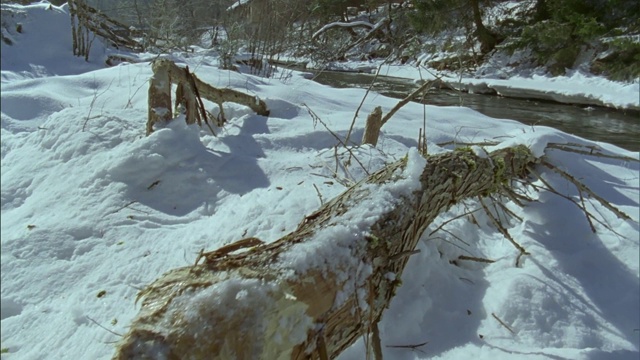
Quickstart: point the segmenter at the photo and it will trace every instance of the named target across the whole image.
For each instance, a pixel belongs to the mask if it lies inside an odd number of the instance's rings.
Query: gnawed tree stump
[[[377,106],[368,116],[366,121],[365,128],[363,135],[362,144],[369,144],[375,147],[377,144],[382,124],[382,110],[380,106]]]
[[[153,125],[157,123],[165,123],[171,120],[173,116],[171,98],[171,82],[169,70],[170,70],[168,62],[160,61],[154,61],[152,65],[153,74],[149,81],[150,82],[148,94],[148,120],[146,126],[146,134],[149,135],[153,130]]]
[[[527,169],[538,161],[524,145],[495,151],[484,157],[477,156],[469,148],[427,157],[427,162],[414,151],[406,158],[388,165],[352,187],[304,219],[295,231],[268,245],[255,238],[248,238],[209,253],[202,253],[195,265],[169,271],[141,292],[142,308],[118,348],[114,359],[166,358],[173,359],[332,359],[376,326],[399,286],[402,273],[423,232],[438,215],[463,199],[496,193],[510,186],[510,179],[527,176]],[[384,209],[376,219],[360,212],[376,206]],[[363,229],[353,229],[353,224],[371,224]],[[380,202],[380,193],[386,194],[391,200]],[[326,234],[331,234],[330,240],[319,243],[318,238],[326,239]]]
[[[256,96],[232,89],[226,88],[222,89],[211,86],[198,78],[186,68],[179,67],[173,61],[166,59],[156,59],[152,64],[153,75],[150,80],[149,95],[149,115],[147,123],[147,136],[153,131],[153,126],[158,122],[165,122],[172,119],[171,84],[177,84],[176,97],[176,104],[183,104],[186,109],[186,121],[190,124],[197,122],[201,124],[202,120],[207,121],[207,116],[201,98],[204,98],[219,105],[221,113],[223,102],[232,102],[249,107],[259,115],[268,116],[269,112],[265,102]],[[224,124],[219,122],[219,126]]]

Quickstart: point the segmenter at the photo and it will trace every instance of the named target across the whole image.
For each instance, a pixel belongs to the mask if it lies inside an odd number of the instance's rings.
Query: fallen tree
[[[223,102],[234,102],[249,107],[259,115],[268,116],[269,111],[264,101],[255,96],[232,89],[226,88],[217,88],[202,81],[194,74],[190,72],[188,67],[182,68],[176,65],[173,61],[161,58],[152,62],[153,75],[150,80],[148,96],[148,117],[146,129],[146,135],[152,134],[155,123],[165,123],[173,119],[171,88],[171,84],[177,84],[175,99],[176,107],[184,107],[186,114],[186,120],[188,124],[197,123],[202,126],[202,121],[208,124],[208,116],[202,101],[202,97],[219,105],[220,113],[217,125],[221,126],[225,123],[223,108]]]
[[[480,156],[466,148],[424,158],[414,151],[406,158],[389,165],[371,175],[305,218],[294,231],[274,242],[267,244],[255,238],[247,238],[212,252],[202,252],[193,266],[171,270],[139,293],[143,299],[140,313],[119,345],[114,359],[154,358],[235,359],[333,359],[362,335],[377,334],[377,324],[400,284],[403,271],[423,232],[436,216],[464,199],[502,193],[512,197],[511,180],[526,177],[530,168],[539,162],[526,146],[515,146]],[[374,352],[379,355],[379,340],[372,336]],[[521,255],[527,253],[514,240],[510,239]],[[371,208],[382,209],[374,216],[369,212]]]

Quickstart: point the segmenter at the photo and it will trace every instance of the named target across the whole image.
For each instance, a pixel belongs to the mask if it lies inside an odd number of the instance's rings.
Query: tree
[[[615,61],[603,68],[613,68],[622,71],[621,78],[633,79],[638,73],[637,59],[640,58],[640,50],[636,43],[622,40],[606,42],[601,40],[604,36],[614,38],[623,34],[633,34],[640,31],[640,21],[637,15],[640,11],[640,2],[625,0],[537,0],[529,24],[523,27],[519,36],[514,43],[517,47],[531,49],[540,65],[546,65],[552,74],[558,75],[564,73],[565,69],[572,67],[583,48],[594,48],[607,49],[609,53],[615,53]]]
[[[499,40],[497,36],[484,26],[482,19],[482,15],[479,3],[479,0],[469,0],[469,5],[471,6],[473,14],[473,20],[475,27],[475,35],[481,44],[481,52],[485,54],[493,50],[498,42]]]
[[[427,33],[435,35],[444,31],[460,28],[464,28],[477,39],[481,46],[481,51],[484,55],[494,49],[501,39],[484,25],[482,19],[482,9],[480,0],[413,0],[414,10],[411,16],[412,23],[419,32]]]

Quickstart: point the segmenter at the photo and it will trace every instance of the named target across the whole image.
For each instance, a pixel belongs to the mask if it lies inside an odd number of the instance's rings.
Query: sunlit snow
[[[249,236],[271,242],[293,230],[309,214],[370,172],[409,154],[410,164],[401,182],[384,188],[370,204],[355,204],[352,220],[318,233],[305,249],[289,259],[300,273],[317,262],[329,266],[348,257],[322,238],[351,241],[392,204],[395,195],[413,190],[422,159],[416,153],[418,134],[426,112],[428,150],[432,155],[452,149],[438,143],[502,141],[497,147],[525,144],[542,156],[548,143],[569,143],[599,146],[608,157],[596,157],[547,148],[548,161],[565,170],[633,219],[624,221],[593,199],[584,199],[588,209],[598,220],[593,234],[583,211],[566,199],[543,189],[546,185],[534,179],[539,190],[519,186],[536,200],[522,208],[505,199],[506,207],[519,217],[502,217],[512,236],[531,253],[516,267],[517,249],[494,227],[476,200],[467,201],[440,215],[423,236],[402,277],[402,284],[380,324],[384,359],[636,359],[640,356],[639,193],[639,154],[609,144],[597,143],[549,128],[490,118],[467,108],[406,105],[384,126],[377,148],[365,146],[352,150],[363,166],[353,161],[347,169],[335,160],[349,158],[332,134],[310,116],[307,106],[336,134],[344,139],[366,90],[335,89],[310,81],[304,73],[281,70],[269,79],[217,68],[217,59],[204,52],[170,56],[182,65],[187,65],[205,82],[250,93],[266,101],[271,117],[260,116],[243,106],[226,102],[224,110],[229,122],[213,136],[208,130],[176,120],[145,138],[148,81],[152,73],[149,61],[106,68],[104,61],[109,52],[96,41],[89,62],[72,56],[67,8],[39,4],[13,7],[20,15],[24,33],[11,35],[14,45],[2,44],[1,149],[1,343],[3,359],[108,359],[139,310],[133,303],[139,290],[170,269],[193,264],[200,249],[211,250]],[[637,87],[576,75],[558,79],[537,78],[500,80],[515,87],[555,89],[561,93],[590,96],[624,107],[637,92]],[[185,302],[185,311],[207,305],[229,307],[229,313],[251,307],[252,299],[268,291],[240,281],[224,284]],[[351,140],[361,140],[365,117],[378,105],[387,113],[398,101],[372,92],[363,103]],[[540,167],[540,175],[561,194],[580,202],[579,190],[557,174]],[[288,319],[282,326],[291,326],[289,341],[302,341],[308,322]],[[341,360],[365,359],[364,340],[360,340],[341,355]],[[460,254],[496,260],[492,265],[456,260]],[[588,93],[594,83],[604,84],[598,94]],[[218,106],[207,102],[208,110],[217,115]],[[151,59],[153,54],[142,54],[139,59]],[[460,215],[433,233],[441,224]]]

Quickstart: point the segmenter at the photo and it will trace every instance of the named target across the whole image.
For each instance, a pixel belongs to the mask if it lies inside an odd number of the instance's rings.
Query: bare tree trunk
[[[374,328],[396,292],[405,266],[426,227],[442,212],[465,198],[487,195],[499,191],[509,184],[509,179],[526,175],[527,167],[536,163],[536,159],[525,146],[497,150],[487,156],[480,157],[465,149],[429,157],[421,173],[417,190],[398,199],[391,208],[355,239],[346,241],[338,234],[326,245],[340,248],[345,257],[338,266],[328,266],[320,254],[311,252],[303,263],[308,267],[301,271],[289,257],[307,250],[308,243],[316,233],[331,230],[339,224],[358,222],[357,214],[349,213],[350,205],[367,202],[378,188],[367,184],[387,184],[406,177],[407,158],[381,169],[305,218],[295,231],[270,244],[265,244],[254,238],[244,239],[215,251],[201,254],[206,263],[169,271],[138,294],[144,299],[140,313],[119,345],[114,359],[163,358],[226,359],[323,359],[334,358],[359,338]],[[251,247],[250,251],[233,252]],[[235,287],[238,294],[228,290]]]
[[[71,26],[72,36],[73,54],[77,56],[78,55],[78,46],[77,27],[79,26],[77,18],[77,11],[76,13],[77,6],[74,0],[69,0],[68,4],[70,13]]]
[[[481,44],[481,51],[483,55],[489,52],[494,49],[498,41],[495,35],[484,26],[479,6],[479,0],[469,0],[472,7],[474,23],[476,27],[476,35]]]

